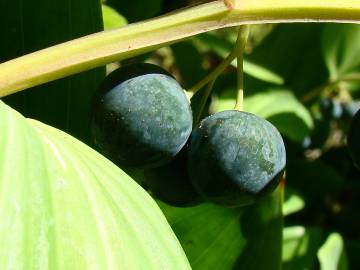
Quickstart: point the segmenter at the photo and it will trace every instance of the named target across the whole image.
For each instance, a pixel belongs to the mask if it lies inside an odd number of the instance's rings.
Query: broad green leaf
[[[322,50],[326,65],[330,74],[330,78],[334,80],[344,75],[360,71],[360,61],[359,57],[360,51],[360,27],[356,25],[348,24],[329,24],[324,27],[322,35]]]
[[[281,89],[268,89],[268,90],[258,94],[248,97],[245,102],[245,106],[247,107],[250,112],[260,115],[263,117],[268,118],[268,117],[283,113],[292,113],[296,115],[300,119],[301,119],[308,128],[312,128],[312,119],[308,111],[295,97],[289,90]]]
[[[102,4],[102,13],[104,26],[104,30],[108,30],[116,28],[123,26],[127,24],[127,20],[120,14],[114,9],[104,4]]]
[[[238,269],[257,270],[259,269],[276,270],[280,268],[281,254],[282,215],[281,211],[281,189],[279,188],[273,195],[255,205],[243,208],[228,208],[206,203],[195,207],[183,208],[172,207],[159,202],[160,206],[181,243],[190,262],[193,269],[219,269],[223,270]],[[265,249],[264,246],[271,247]]]
[[[345,270],[349,269],[345,252],[344,247],[344,243],[343,239],[339,233],[331,233],[325,242],[318,251],[318,258],[320,262],[320,270]]]
[[[275,125],[283,134],[296,141],[300,141],[309,134],[313,126],[313,120],[308,110],[299,102],[291,91],[284,89],[267,89],[263,91],[245,98],[244,107],[245,111],[253,113],[267,119]],[[211,106],[211,112],[216,112],[228,109],[233,109],[235,104],[235,98],[236,92],[234,88],[220,93],[219,97],[215,97]]]
[[[34,120],[24,118],[0,101],[0,221],[0,269],[115,269],[191,269],[180,245],[162,213],[150,196],[135,182],[116,166],[99,154],[79,141],[63,132]]]
[[[1,2],[6,4],[0,4],[0,25],[1,29],[0,58],[1,62],[57,44],[102,30],[101,6],[99,0],[79,0],[59,1],[51,0],[47,1],[41,0],[24,1],[19,0]],[[100,68],[50,83],[33,89],[34,91],[13,95],[3,100],[26,116],[36,119],[65,131],[88,143],[91,141],[90,136],[89,110],[92,96],[100,81],[105,76],[104,69]],[[28,73],[28,71],[21,69],[18,74]],[[32,69],[39,69],[39,66],[33,65]],[[62,61],[68,57],[63,57]]]
[[[243,210],[229,209],[210,204],[203,204],[197,207],[185,208],[175,208],[161,203],[160,206],[181,243],[194,270],[199,269],[208,269],[213,267],[215,269],[231,269],[240,255],[245,246],[247,241],[241,231],[241,226],[239,221]]]
[[[321,244],[323,240],[323,233],[321,229],[317,228],[307,228],[300,226],[293,226],[284,228],[283,235],[283,251],[282,255],[283,265],[282,270],[310,270],[315,269],[316,261],[316,253]]]

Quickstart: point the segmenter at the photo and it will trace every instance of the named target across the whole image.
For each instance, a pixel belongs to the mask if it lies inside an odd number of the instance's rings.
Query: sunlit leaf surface
[[[0,102],[0,236],[0,269],[155,269],[189,269],[188,262],[180,245],[157,205],[144,190],[120,169],[96,152],[65,133],[36,121],[24,118],[4,104]]]

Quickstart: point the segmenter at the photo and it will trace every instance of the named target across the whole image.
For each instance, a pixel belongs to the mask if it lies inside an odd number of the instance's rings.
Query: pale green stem
[[[211,72],[200,81],[187,91],[188,93],[187,95],[191,98],[201,89],[207,84],[212,81],[215,81],[218,76],[223,72],[225,68],[227,68],[236,57],[241,49],[241,42],[239,42],[241,38],[241,31],[239,31],[237,40],[234,46],[234,47],[228,56]]]
[[[239,43],[238,47],[237,60],[237,87],[238,91],[237,96],[235,107],[234,109],[236,110],[243,111],[244,88],[244,76],[243,67],[244,51],[247,40],[249,34],[249,30],[250,26],[248,25],[244,25],[239,27],[239,37],[237,42]]]
[[[202,33],[221,28],[245,24],[275,23],[282,22],[341,22],[360,23],[360,1],[348,0],[267,0],[246,0],[234,1],[234,6],[227,7],[223,0],[217,0],[147,21],[133,24],[114,30],[98,33],[61,44],[0,64],[0,97],[31,87],[74,74],[150,51],[165,45]]]
[[[207,99],[211,93],[212,89],[217,78],[223,71],[227,66],[229,66],[233,59],[240,56],[240,62],[238,59],[238,72],[241,74],[238,74],[238,82],[241,87],[240,91],[242,96],[243,84],[243,54],[248,35],[249,35],[249,25],[243,25],[238,28],[238,34],[236,42],[231,52],[227,58],[223,60],[221,64],[212,72],[209,74],[192,88],[187,93],[188,96],[192,97],[193,95],[207,84],[209,85],[201,100],[198,113],[194,120],[194,125],[196,125],[199,121],[203,110],[206,104]],[[242,101],[237,100],[240,102],[240,107],[242,108]]]

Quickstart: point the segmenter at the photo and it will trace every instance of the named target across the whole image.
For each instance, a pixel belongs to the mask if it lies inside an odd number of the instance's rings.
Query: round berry
[[[197,191],[210,201],[231,206],[247,205],[253,202],[274,190],[286,165],[286,156],[285,147],[281,136],[275,127],[267,121],[259,117],[249,113],[232,110],[217,113],[204,119],[192,133],[190,141],[188,167],[190,178]]]
[[[121,68],[108,75],[95,96],[92,113],[92,129],[96,144],[99,146],[101,152],[117,164],[123,166],[146,168],[159,166],[171,160],[184,146],[192,130],[192,114],[189,102],[182,88],[176,80],[165,71],[155,65],[147,64],[138,64]]]

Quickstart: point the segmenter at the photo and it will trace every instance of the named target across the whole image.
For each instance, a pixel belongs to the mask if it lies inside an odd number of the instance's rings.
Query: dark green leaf
[[[126,18],[129,22],[133,22],[151,18],[159,14],[161,10],[162,0],[133,0],[129,1],[119,0],[107,0],[107,4],[115,9]]]
[[[273,195],[258,203],[252,206],[244,208],[227,208],[210,204],[203,204],[197,207],[183,208],[179,208],[171,207],[162,203],[160,205],[174,231],[181,243],[194,270],[201,269],[219,269],[223,270],[232,269],[259,269],[276,270],[280,268],[281,252],[282,217],[280,188]],[[272,248],[264,248],[265,245]]]
[[[73,0],[67,1],[55,0],[51,1],[39,0],[30,1],[14,0],[14,1],[0,1],[0,23],[2,31],[2,41],[0,45],[0,62],[72,39],[102,30],[101,6],[99,0]],[[49,83],[31,90],[13,95],[4,99],[9,104],[22,112],[25,116],[37,119],[66,131],[85,141],[90,143],[90,129],[88,115],[92,95],[104,75],[104,69],[101,68]]]

